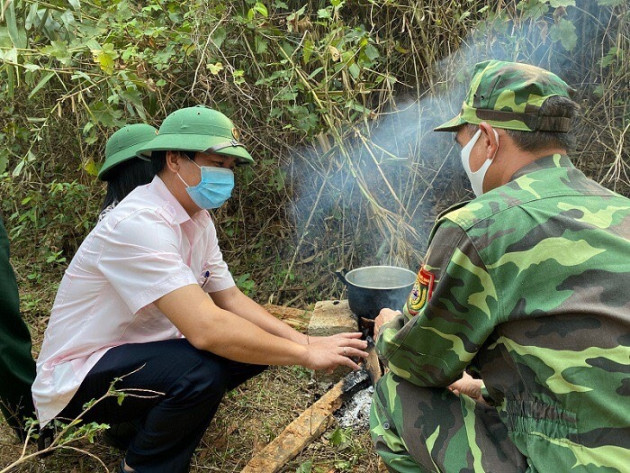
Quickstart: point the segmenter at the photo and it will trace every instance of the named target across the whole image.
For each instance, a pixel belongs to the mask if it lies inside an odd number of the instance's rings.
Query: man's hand
[[[476,379],[471,377],[468,373],[464,372],[461,379],[451,384],[448,388],[450,391],[457,395],[464,394],[480,402],[485,402],[481,394],[481,389],[484,382],[480,379]]]
[[[387,308],[383,308],[378,315],[375,320],[374,327],[374,339],[376,340],[380,334],[380,329],[383,325],[387,323],[399,315],[401,315],[401,312],[397,310],[395,311]]]
[[[359,365],[351,359],[352,357],[367,358],[368,354],[364,350],[367,346],[367,342],[359,338],[363,335],[359,332],[353,332],[351,333],[342,333],[326,337],[311,337],[310,342],[307,346],[306,358],[303,364],[307,368],[315,370],[325,370],[330,372],[340,365],[347,366],[355,370],[360,369]]]

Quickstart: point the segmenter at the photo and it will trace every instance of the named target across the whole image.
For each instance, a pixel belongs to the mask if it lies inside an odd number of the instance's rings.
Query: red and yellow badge
[[[423,264],[418,273],[416,281],[407,301],[407,309],[410,315],[414,316],[418,314],[426,304],[431,297],[433,290],[435,275],[426,269]]]

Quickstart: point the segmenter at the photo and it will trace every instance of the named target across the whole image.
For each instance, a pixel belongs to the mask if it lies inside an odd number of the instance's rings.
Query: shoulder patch
[[[435,279],[435,275],[426,269],[424,265],[420,268],[416,280],[407,301],[407,310],[411,316],[416,316],[423,308],[431,297]]]

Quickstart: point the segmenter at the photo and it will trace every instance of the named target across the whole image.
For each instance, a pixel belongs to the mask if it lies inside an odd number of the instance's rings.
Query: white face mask
[[[483,182],[488,169],[492,163],[494,158],[490,159],[486,159],[482,165],[477,171],[473,172],[470,167],[470,156],[472,149],[481,135],[481,130],[479,129],[473,136],[469,142],[462,148],[461,155],[462,165],[470,181],[474,193],[477,197],[483,194]],[[497,142],[497,152],[498,150],[498,145],[499,137],[497,132],[493,129]]]

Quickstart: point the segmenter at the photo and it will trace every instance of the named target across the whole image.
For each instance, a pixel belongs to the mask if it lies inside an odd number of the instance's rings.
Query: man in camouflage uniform
[[[371,417],[371,430],[377,451],[392,472],[625,472],[630,469],[630,200],[605,189],[574,168],[565,152],[570,146],[569,123],[577,108],[566,83],[550,72],[532,66],[499,61],[487,61],[476,65],[470,89],[459,115],[435,130],[457,132],[456,141],[463,146],[462,161],[478,197],[440,217],[433,231],[426,257],[402,314],[384,308],[375,323],[380,328],[377,349],[389,370],[376,387]],[[478,382],[482,397],[468,397],[465,380],[452,385],[467,370],[482,378]]]

